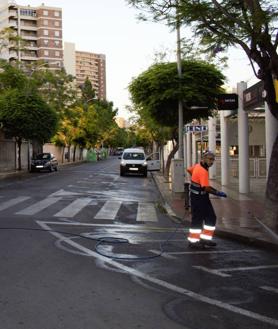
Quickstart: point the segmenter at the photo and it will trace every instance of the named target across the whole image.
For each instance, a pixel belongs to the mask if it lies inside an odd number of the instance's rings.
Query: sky
[[[75,43],[76,50],[85,51],[106,55],[107,100],[114,102],[114,108],[118,108],[118,115],[127,118],[130,116],[126,110],[126,106],[131,104],[127,88],[132,79],[145,70],[154,63],[155,54],[167,50],[173,50],[171,60],[175,60],[174,50],[176,49],[176,33],[169,30],[169,28],[162,23],[142,22],[137,19],[138,11],[127,5],[126,0],[79,0],[78,2],[71,0],[45,0],[44,4],[48,6],[61,7],[63,14],[63,41]],[[245,54],[241,51],[232,51],[228,53],[229,58],[228,65],[230,67],[223,72],[228,78],[227,83],[232,87],[236,87],[236,83],[242,81],[247,81],[249,82],[253,80],[253,74]],[[40,6],[43,2],[38,0],[17,0],[16,3],[20,5]],[[183,37],[183,30],[180,35]]]

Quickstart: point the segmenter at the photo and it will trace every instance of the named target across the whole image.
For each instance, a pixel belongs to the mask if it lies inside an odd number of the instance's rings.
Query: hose
[[[164,245],[168,244],[172,237],[176,234],[178,229],[181,224],[178,224],[173,232],[169,235],[165,241],[159,243],[160,252],[156,254],[148,256],[135,256],[133,257],[117,256],[106,253],[100,250],[102,245],[113,244],[124,244],[122,243],[130,244],[129,240],[124,238],[114,237],[113,236],[109,237],[100,237],[96,238],[79,234],[74,233],[70,233],[63,231],[38,228],[11,227],[0,227],[0,230],[15,230],[30,231],[43,232],[58,233],[66,235],[70,235],[73,237],[78,237],[96,242],[95,249],[94,247],[95,252],[102,256],[106,257],[110,259],[125,261],[138,261],[149,260],[160,257],[165,252],[163,248]]]

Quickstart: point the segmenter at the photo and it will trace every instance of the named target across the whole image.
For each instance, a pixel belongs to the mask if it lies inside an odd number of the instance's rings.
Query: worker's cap
[[[202,154],[202,158],[205,158],[210,157],[214,159],[215,159],[215,155],[212,151],[208,150],[207,150]]]

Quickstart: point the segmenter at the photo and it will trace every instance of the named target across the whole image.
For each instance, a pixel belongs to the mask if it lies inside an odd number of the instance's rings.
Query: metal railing
[[[250,178],[265,178],[267,174],[266,162],[266,158],[250,158],[249,161],[249,172]],[[228,160],[230,161],[229,165],[230,175],[232,177],[238,178],[239,176],[239,163],[238,158],[234,157],[232,157]],[[220,158],[216,158],[216,176],[220,177],[221,175],[221,160]]]

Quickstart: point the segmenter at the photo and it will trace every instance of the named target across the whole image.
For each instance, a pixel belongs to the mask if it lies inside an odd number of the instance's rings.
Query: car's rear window
[[[126,160],[144,160],[145,158],[144,153],[137,153],[125,152],[123,155],[123,159]]]

